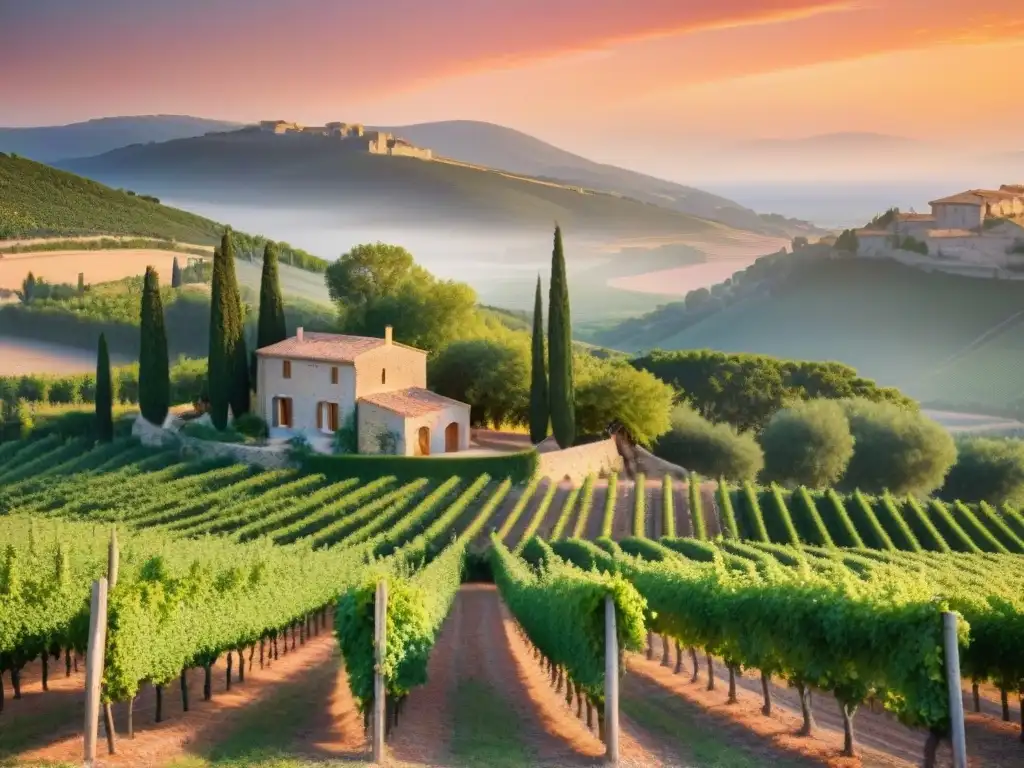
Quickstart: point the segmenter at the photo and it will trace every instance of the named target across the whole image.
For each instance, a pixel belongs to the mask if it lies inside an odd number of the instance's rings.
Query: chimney
[[[296,331],[296,339],[298,342],[302,342],[304,337],[303,331],[303,327],[298,327]]]
[[[392,326],[390,325],[385,326],[385,333],[384,338],[386,346],[392,344]]]

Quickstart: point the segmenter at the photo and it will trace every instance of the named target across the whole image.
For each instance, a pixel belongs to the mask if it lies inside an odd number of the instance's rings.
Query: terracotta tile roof
[[[986,202],[994,202],[1013,199],[1022,197],[1022,193],[1006,189],[996,190],[972,189],[958,194],[932,201],[930,204],[952,204],[981,205]]]
[[[360,402],[365,402],[385,409],[406,417],[415,417],[425,415],[453,405],[470,407],[461,402],[432,392],[426,389],[414,387],[395,391],[377,393],[360,398]]]
[[[305,331],[301,341],[295,336],[257,350],[258,356],[289,358],[323,362],[352,363],[360,355],[385,345],[385,339],[380,338],[311,332]]]
[[[859,229],[854,231],[858,238],[871,237],[890,237],[893,233],[887,230],[865,229]]]
[[[930,205],[956,204],[963,205],[975,205],[980,207],[984,201],[982,197],[969,191],[960,193],[950,196],[930,201]]]

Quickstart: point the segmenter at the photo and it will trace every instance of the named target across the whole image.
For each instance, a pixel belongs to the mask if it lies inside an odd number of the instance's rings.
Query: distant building
[[[415,146],[410,142],[383,131],[367,130],[362,124],[333,121],[321,126],[310,126],[304,127],[296,123],[280,120],[260,121],[258,130],[278,135],[289,134],[299,134],[303,136],[319,136],[340,139],[344,147],[356,151],[383,155],[413,157],[425,160],[433,160],[432,150]]]
[[[277,134],[283,134],[296,131],[300,131],[303,129],[298,124],[280,120],[272,121],[260,121],[260,128],[261,131]]]
[[[997,190],[973,189],[930,201],[931,214],[899,213],[884,227],[865,228],[856,231],[859,255],[904,257],[910,250],[904,247],[910,238],[927,249],[927,256],[920,254],[923,258],[934,257],[945,262],[1000,269],[1020,267],[1024,248],[1024,185],[1003,185]]]
[[[1024,196],[1017,185],[1011,186],[1004,185],[998,190],[989,190],[975,189],[932,201],[931,205],[937,228],[944,229],[972,229],[982,227],[986,218],[1009,218],[1024,214]]]

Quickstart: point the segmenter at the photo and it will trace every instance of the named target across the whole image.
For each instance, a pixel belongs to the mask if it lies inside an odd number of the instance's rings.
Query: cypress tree
[[[231,372],[230,362],[232,350],[228,343],[230,335],[231,311],[230,303],[225,300],[225,289],[224,260],[219,246],[214,252],[211,294],[210,343],[209,349],[207,381],[211,420],[217,429],[226,428],[230,394]]]
[[[548,382],[546,366],[541,279],[538,275],[536,289],[532,336],[531,380],[529,421],[531,442],[536,444],[547,438],[550,418],[548,394]]]
[[[238,417],[250,411],[250,388],[249,359],[245,337],[245,315],[240,296],[235,267],[235,252],[230,229],[222,238],[222,252],[225,264],[225,271],[230,287],[229,295],[233,305],[234,327],[232,364],[231,371],[231,386],[229,400],[233,416]]]
[[[555,231],[549,292],[548,345],[549,398],[552,430],[559,447],[564,449],[573,445],[575,438],[575,401],[572,339],[569,300],[565,261],[560,227],[556,225]]]
[[[287,333],[282,295],[279,280],[277,246],[271,242],[267,242],[264,252],[259,301],[256,350],[286,339]],[[251,380],[255,382],[257,371],[255,349],[252,355]]]
[[[102,332],[99,337],[97,359],[95,401],[96,433],[97,439],[101,442],[111,442],[113,438],[113,425],[112,416],[113,394],[109,353],[105,336]]]
[[[242,311],[234,264],[234,247],[229,230],[223,236],[220,248],[215,251],[211,295],[210,351],[208,361],[208,383],[211,418],[216,428],[223,430],[227,425],[228,407],[236,418],[249,410],[249,364],[245,347]]]
[[[146,271],[142,295],[140,324],[141,334],[139,366],[139,403],[142,416],[151,423],[161,426],[166,418],[170,405],[169,365],[166,333],[158,275],[151,265]]]
[[[171,288],[180,288],[182,284],[182,275],[179,263],[177,257],[174,257],[172,267]]]

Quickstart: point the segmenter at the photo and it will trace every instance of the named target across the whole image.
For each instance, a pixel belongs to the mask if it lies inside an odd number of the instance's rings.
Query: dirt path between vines
[[[333,636],[328,629],[274,661],[265,669],[259,669],[258,650],[242,684],[234,678],[231,690],[226,692],[225,659],[219,660],[213,671],[213,702],[202,701],[203,669],[192,669],[188,675],[190,706],[189,712],[183,713],[178,682],[164,687],[162,723],[155,723],[155,692],[151,686],[144,686],[134,704],[135,739],[127,739],[127,706],[122,703],[114,706],[115,723],[118,734],[116,755],[108,755],[102,725],[97,762],[100,766],[120,765],[157,768],[175,759],[208,751],[236,726],[246,710],[289,684],[305,689],[312,687],[317,679],[331,683],[337,698],[330,706],[336,736],[328,751],[334,754],[359,752],[362,740],[361,723],[355,733],[346,725],[345,712],[355,713],[344,675]],[[19,759],[32,762],[51,761],[79,762],[82,756],[82,718],[84,714],[84,695],[80,675],[68,704],[64,699],[50,706],[46,699],[64,693],[52,691],[34,696],[30,707],[17,707],[24,702],[10,702],[3,715],[3,728],[11,733],[30,731],[31,746],[16,753]],[[37,728],[42,721],[47,727]]]
[[[802,721],[796,692],[777,682],[771,685],[773,712],[769,718],[761,714],[762,698],[759,672],[752,671],[737,677],[738,704],[727,705],[728,671],[719,659],[715,661],[716,690],[707,692],[707,672],[705,658],[700,656],[700,681],[690,684],[692,669],[689,655],[684,652],[684,672],[678,676],[660,663],[661,641],[655,640],[656,655],[653,661],[632,653],[626,663],[636,683],[636,689],[624,688],[624,708],[627,695],[640,695],[648,698],[669,693],[701,707],[708,721],[708,728],[722,729],[739,743],[754,738],[797,759],[835,767],[876,766],[888,768],[905,768],[920,765],[926,736],[924,731],[907,728],[883,711],[872,712],[866,705],[857,712],[854,725],[860,757],[852,759],[839,756],[843,741],[842,719],[833,697],[821,692],[814,693],[812,706],[817,729],[813,738],[802,738],[795,735]],[[996,768],[1024,768],[1024,746],[1017,740],[1018,728],[1014,723],[1004,723],[992,717],[967,712],[968,764]],[[947,768],[953,764],[949,744],[940,746],[937,767]]]

